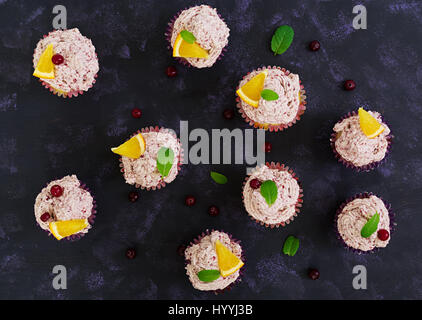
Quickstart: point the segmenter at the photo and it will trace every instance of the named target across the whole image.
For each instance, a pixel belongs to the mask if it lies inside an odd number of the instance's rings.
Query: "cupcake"
[[[199,5],[179,12],[171,21],[165,35],[173,51],[173,56],[178,58],[179,62],[198,68],[204,68],[213,66],[216,61],[221,57],[227,45],[230,31],[226,24],[217,12],[217,10],[207,5]]]
[[[179,173],[183,159],[183,149],[181,144],[174,132],[168,129],[156,127],[149,127],[136,132],[127,142],[116,148],[112,148],[112,151],[122,156],[120,166],[126,183],[134,185],[138,188],[149,190],[154,190],[159,189],[174,180]]]
[[[96,211],[96,203],[88,188],[84,184],[79,181],[76,175],[69,175],[61,179],[52,181],[40,192],[36,198],[34,209],[36,221],[41,228],[49,233],[54,235],[58,240],[65,238],[68,240],[75,240],[80,238],[89,231],[94,222]]]
[[[268,163],[265,165],[257,167],[246,177],[243,188],[243,201],[246,210],[253,220],[262,225],[272,228],[286,225],[293,221],[299,212],[302,205],[303,191],[294,172],[286,166],[276,163]]]
[[[243,260],[242,248],[237,240],[233,239],[229,234],[221,231],[207,231],[203,233],[188,246],[184,252],[186,264],[186,272],[193,287],[202,291],[212,291],[219,293],[229,289],[238,281],[240,281],[241,269],[244,265]]]
[[[348,114],[335,124],[330,140],[332,148],[337,159],[347,167],[353,168],[359,171],[369,171],[379,166],[384,160],[390,149],[392,140],[392,136],[389,128],[383,120],[381,115],[377,112],[373,111],[366,111],[360,108],[358,112],[353,112]]]
[[[247,74],[240,82],[236,92],[238,96],[236,99],[239,111],[247,123],[254,127],[272,131],[281,131],[291,126],[297,122],[306,109],[306,95],[298,75],[293,73],[283,68],[270,66],[257,69]]]
[[[38,77],[42,83],[44,87],[48,88],[51,92],[65,98],[75,96],[82,94],[93,86],[99,70],[99,66],[96,52],[91,40],[83,36],[77,28],[67,30],[58,30],[51,32],[38,42],[33,56],[34,76]]]
[[[337,211],[335,220],[338,237],[346,247],[357,253],[363,253],[372,252],[377,249],[386,247],[389,243],[393,225],[393,215],[390,211],[390,205],[386,203],[380,198],[371,193],[357,194],[352,198],[343,203]]]

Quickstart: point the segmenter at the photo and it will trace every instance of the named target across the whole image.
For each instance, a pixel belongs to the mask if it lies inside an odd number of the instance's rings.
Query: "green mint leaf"
[[[220,184],[226,184],[228,181],[227,177],[222,174],[215,172],[212,171],[210,174],[212,179],[217,183]]]
[[[204,282],[211,282],[216,280],[220,277],[220,273],[219,270],[203,270],[199,272],[198,271],[197,275],[199,279],[200,280]]]
[[[363,238],[367,238],[369,237],[377,230],[380,218],[380,215],[376,212],[367,222],[364,226],[361,231],[361,235]]]
[[[271,180],[267,180],[262,183],[260,188],[260,192],[262,196],[263,196],[269,206],[270,208],[274,202],[275,202],[277,198],[278,192],[277,186],[275,182]]]
[[[180,34],[184,41],[189,42],[187,43],[191,44],[195,43],[196,39],[194,35],[190,32],[186,30],[182,30],[180,33]]]
[[[157,158],[157,168],[158,170],[161,174],[163,178],[167,176],[169,173],[173,165],[174,157],[174,152],[169,148],[163,147],[158,151]]]
[[[264,100],[271,101],[278,100],[279,96],[277,93],[269,89],[265,89],[261,91],[261,96]]]
[[[289,256],[294,256],[296,253],[299,247],[299,239],[293,236],[289,236],[285,241],[283,248],[283,253]]]
[[[289,26],[288,25],[285,25],[278,27],[273,36],[271,42],[271,48],[275,55],[284,53],[290,46],[292,42],[294,37],[294,33],[293,29]]]

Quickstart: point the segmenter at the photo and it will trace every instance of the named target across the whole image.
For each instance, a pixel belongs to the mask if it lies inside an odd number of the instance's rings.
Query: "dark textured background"
[[[422,250],[420,245],[422,173],[421,136],[422,44],[422,1],[383,0],[361,1],[239,1],[206,1],[221,12],[231,30],[228,52],[223,60],[204,70],[182,67],[171,58],[164,36],[167,23],[178,10],[199,3],[195,1],[44,1],[0,0],[0,290],[0,298],[83,299],[209,299],[215,295],[194,290],[185,275],[183,261],[176,253],[177,245],[187,242],[207,228],[223,229],[242,241],[247,260],[243,281],[230,292],[216,298],[249,299],[281,299],[324,298],[343,299],[422,298]],[[179,177],[164,189],[156,192],[141,192],[141,199],[132,205],[126,198],[132,186],[126,185],[118,169],[118,157],[109,151],[138,129],[150,125],[159,125],[179,130],[179,120],[189,120],[190,128],[249,128],[238,115],[231,122],[221,117],[224,108],[234,108],[234,89],[243,75],[260,65],[279,65],[299,74],[308,94],[308,108],[299,124],[281,133],[268,133],[265,138],[274,145],[266,160],[282,162],[294,168],[303,183],[305,197],[302,213],[288,228],[269,230],[255,224],[248,218],[241,201],[241,184],[245,175],[245,165],[185,165]],[[32,75],[32,54],[37,41],[52,29],[52,7],[60,3],[68,8],[68,28],[77,27],[94,42],[100,61],[98,83],[84,96],[67,100],[51,95]],[[74,173],[94,190],[99,206],[99,213],[93,229],[79,242],[59,242],[49,237],[36,226],[33,211],[35,197],[48,180]],[[360,106],[380,111],[389,122],[395,138],[388,162],[370,173],[355,173],[336,162],[329,146],[329,134],[338,117]],[[397,230],[386,249],[370,256],[357,256],[345,250],[335,238],[332,222],[336,208],[344,199],[362,191],[371,191],[390,201],[397,216]],[[285,54],[274,57],[268,43],[276,26],[290,24],[295,30],[295,41]],[[61,263],[68,268],[68,290],[56,292],[52,287],[52,267]],[[368,290],[359,292],[352,288],[352,267],[358,264],[366,265],[368,272]],[[368,30],[353,30],[352,7],[361,2],[368,9]],[[301,238],[301,248],[292,259],[281,253],[283,241],[289,233]],[[230,183],[223,186],[214,184],[208,176],[211,168],[227,175]],[[317,267],[321,273],[320,281],[311,281],[306,276],[307,267]],[[358,83],[354,92],[343,91],[340,84],[349,77]],[[197,205],[191,209],[184,206],[184,196],[190,193],[197,195]],[[306,44],[317,38],[323,46],[318,53],[309,52]],[[165,67],[176,64],[179,75],[173,79],[166,78]],[[127,260],[124,250],[133,245],[139,252],[136,260]],[[217,204],[221,210],[219,217],[210,217],[206,211],[210,204]],[[142,119],[133,119],[129,113],[134,106],[143,110]]]

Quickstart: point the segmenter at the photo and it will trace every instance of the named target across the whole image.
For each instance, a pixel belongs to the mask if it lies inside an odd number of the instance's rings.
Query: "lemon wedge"
[[[215,243],[215,248],[218,260],[219,270],[220,268],[220,274],[224,277],[226,277],[234,273],[242,267],[243,267],[244,263],[225,246],[218,240]]]
[[[55,77],[55,72],[54,74],[55,68],[52,59],[54,53],[53,50],[53,44],[49,44],[42,54],[41,55],[34,72],[33,76],[40,78],[47,79],[54,79]]]
[[[209,54],[208,53],[205,49],[201,48],[197,42],[195,42],[191,44],[182,39],[182,37],[180,33],[177,37],[173,47],[173,57],[194,58],[208,58]]]
[[[382,133],[385,129],[383,125],[379,123],[377,119],[373,117],[370,113],[366,111],[362,108],[359,108],[358,113],[359,117],[359,121],[361,129],[366,136],[371,139],[375,138],[376,137]]]
[[[89,224],[87,220],[88,219],[76,219],[74,220],[61,221],[51,222],[49,225],[50,230],[54,237],[58,240],[60,240],[66,237],[77,233],[81,231],[86,228]]]
[[[128,157],[128,158],[137,159],[145,152],[146,144],[142,134],[139,133],[121,145],[117,147],[111,149],[112,152],[120,155]]]
[[[261,97],[261,93],[263,89],[265,80],[268,74],[267,69],[261,73],[255,76],[240,88],[236,92],[239,97],[246,103],[256,108],[257,108]]]

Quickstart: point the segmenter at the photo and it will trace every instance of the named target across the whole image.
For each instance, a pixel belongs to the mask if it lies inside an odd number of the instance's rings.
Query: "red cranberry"
[[[126,257],[129,259],[134,259],[136,256],[136,250],[134,248],[130,248],[126,250]]]
[[[379,229],[381,230],[378,230],[377,234],[378,238],[382,241],[385,241],[389,239],[389,233],[388,231],[384,229]]]
[[[47,212],[45,212],[45,213],[41,215],[40,220],[41,218],[41,221],[45,222],[49,220],[50,218],[50,214]]]
[[[261,181],[255,178],[256,179],[252,179],[249,184],[251,185],[249,186],[253,189],[257,189],[260,188],[261,184]]]
[[[177,248],[177,252],[179,256],[184,257],[185,255],[184,253],[186,249],[186,246],[182,245],[181,245]]]
[[[129,200],[130,201],[134,203],[135,202],[138,200],[139,196],[138,192],[134,191],[130,191],[128,196]]]
[[[52,186],[50,190],[51,194],[55,197],[60,197],[63,193],[63,189],[62,187],[58,185],[53,185],[55,186]]]
[[[218,216],[219,214],[219,208],[217,206],[213,205],[209,207],[208,211],[209,215],[214,216]]]
[[[190,206],[189,207],[194,205],[196,202],[196,200],[194,196],[192,195],[188,195],[187,197],[186,195],[185,202],[186,206]]]
[[[309,48],[312,51],[318,51],[320,49],[320,45],[319,41],[315,40],[311,42],[310,41]]]
[[[234,118],[234,113],[233,109],[225,109],[223,113],[224,118],[228,120],[230,120]]]
[[[315,280],[317,280],[320,276],[320,274],[318,270],[316,269],[309,269],[308,271],[308,275],[310,279]]]
[[[175,67],[173,66],[169,66],[168,68],[167,66],[166,73],[168,77],[175,77],[177,75],[177,71]]]
[[[137,118],[137,119],[141,117],[142,116],[142,112],[139,108],[136,108],[132,109],[131,113],[133,118]]]
[[[348,91],[354,90],[356,86],[356,83],[352,80],[346,80],[344,84],[344,89]]]
[[[272,151],[272,144],[269,142],[265,142],[264,149],[266,153],[268,153]]]
[[[54,54],[52,57],[52,60],[53,64],[58,65],[62,64],[64,61],[64,57],[62,55],[58,54]]]

